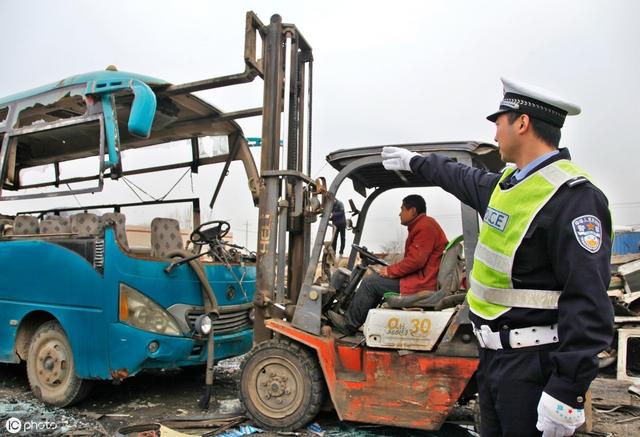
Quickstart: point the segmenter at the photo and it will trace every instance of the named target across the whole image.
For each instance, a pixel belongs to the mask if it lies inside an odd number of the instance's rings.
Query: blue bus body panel
[[[194,348],[194,341],[183,337],[174,337],[155,334],[143,331],[120,323],[112,323],[110,327],[110,343],[109,347],[112,357],[110,371],[117,373],[123,370],[128,375],[133,375],[144,368],[170,368],[202,364],[206,362],[207,349],[205,341],[197,342],[203,346],[196,355],[191,355]],[[216,361],[244,354],[251,349],[253,341],[253,334],[251,330],[245,330],[235,333],[215,336],[214,351],[214,357]],[[159,346],[156,352],[149,352],[146,345],[155,340]]]
[[[104,70],[77,75],[52,83],[8,96],[0,98],[0,107],[18,100],[32,97],[54,90],[74,85],[83,84],[94,81],[126,81],[132,79],[136,79],[151,85],[169,85],[166,81],[156,78],[139,74],[126,72]]]
[[[199,281],[187,264],[178,267],[168,275],[163,270],[170,262],[130,256],[123,252],[115,241],[112,229],[108,227],[105,238],[104,275],[100,273],[82,256],[55,243],[44,241],[7,241],[0,243],[0,265],[6,266],[0,286],[0,362],[16,362],[14,347],[16,333],[24,316],[34,311],[46,311],[58,320],[67,334],[73,350],[78,377],[112,379],[117,371],[126,370],[126,374],[133,375],[143,368],[158,367],[166,368],[204,363],[206,359],[206,343],[185,336],[173,337],[144,331],[118,322],[119,286],[122,282],[142,293],[165,308],[175,304],[202,306],[203,302]],[[233,266],[237,278],[242,278],[242,288],[225,266],[205,264],[205,270],[220,306],[245,304],[252,301],[255,288],[255,265]],[[250,326],[238,332],[215,336],[215,359],[219,360],[247,352],[252,347],[252,331]],[[155,353],[148,352],[148,344],[155,339],[161,346]],[[17,320],[17,326],[11,326],[10,320]],[[227,293],[230,286],[234,288],[235,293]]]
[[[86,259],[74,252],[59,245],[48,242],[33,240],[3,242],[0,246],[0,264],[3,268],[3,278],[0,284],[0,303],[2,307],[0,321],[0,360],[15,362],[14,347],[16,333],[20,322],[25,315],[35,310],[48,312],[60,322],[66,333],[73,350],[77,352],[76,366],[78,374],[89,375],[99,370],[91,366],[92,362],[108,362],[106,330],[101,327],[101,323],[104,319],[104,309],[107,302],[107,293],[97,291],[103,289],[103,281],[101,276]],[[18,326],[11,326],[9,320],[18,320]]]

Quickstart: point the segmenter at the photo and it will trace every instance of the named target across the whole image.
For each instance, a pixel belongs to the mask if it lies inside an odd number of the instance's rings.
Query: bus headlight
[[[143,330],[164,335],[177,336],[183,336],[175,319],[163,308],[155,302],[140,292],[124,284],[120,284],[119,320],[124,323]]]
[[[198,316],[195,321],[194,326],[197,332],[202,335],[208,335],[211,331],[213,323],[211,318],[208,314],[203,314]]]

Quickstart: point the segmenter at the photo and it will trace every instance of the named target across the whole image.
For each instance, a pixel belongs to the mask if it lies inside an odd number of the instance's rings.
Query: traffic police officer
[[[502,160],[516,165],[498,174],[467,166],[437,154],[422,156],[402,148],[385,147],[382,152],[383,164],[387,170],[412,171],[434,185],[438,185],[478,211],[484,219],[475,253],[467,300],[471,311],[470,316],[480,346],[478,375],[482,436],[534,436],[569,436],[584,422],[584,398],[590,384],[597,374],[597,354],[611,345],[613,329],[613,311],[606,292],[610,279],[611,234],[612,225],[607,199],[586,173],[571,161],[569,151],[559,147],[560,131],[566,116],[579,114],[580,108],[539,88],[503,79],[504,95],[498,111],[486,118],[496,124],[496,139]]]

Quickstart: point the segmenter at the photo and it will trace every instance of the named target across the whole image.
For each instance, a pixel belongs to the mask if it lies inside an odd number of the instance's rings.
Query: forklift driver
[[[568,149],[558,147],[565,116],[579,114],[580,108],[541,89],[503,79],[504,95],[497,112],[486,117],[496,125],[496,139],[502,160],[516,165],[498,174],[470,167],[434,153],[424,157],[403,148],[387,147],[381,153],[386,170],[409,171],[453,194],[466,204],[477,210],[484,219],[475,251],[467,299],[479,346],[479,367],[477,372],[482,436],[543,436],[569,436],[585,421],[584,405],[587,389],[599,370],[596,355],[611,344],[613,331],[613,310],[607,294],[610,276],[611,236],[612,224],[607,199],[586,173],[571,161]]]
[[[389,266],[374,266],[375,273],[364,278],[358,288],[344,315],[331,311],[327,314],[334,327],[344,335],[353,335],[366,319],[368,311],[380,304],[386,292],[399,292],[403,295],[413,294],[423,290],[436,290],[438,271],[443,252],[448,242],[445,234],[435,219],[426,215],[426,204],[424,199],[421,195],[412,194],[403,199],[399,214],[401,224],[407,226],[409,233],[406,241],[404,258],[399,262]]]

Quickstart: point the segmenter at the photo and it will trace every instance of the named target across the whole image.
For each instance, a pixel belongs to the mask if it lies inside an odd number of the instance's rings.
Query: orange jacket
[[[437,290],[437,276],[443,252],[448,242],[446,235],[435,219],[424,214],[419,214],[408,226],[409,233],[405,245],[405,254],[403,259],[387,268],[387,274],[393,278],[400,278],[400,291],[403,295],[415,293],[424,290]]]

